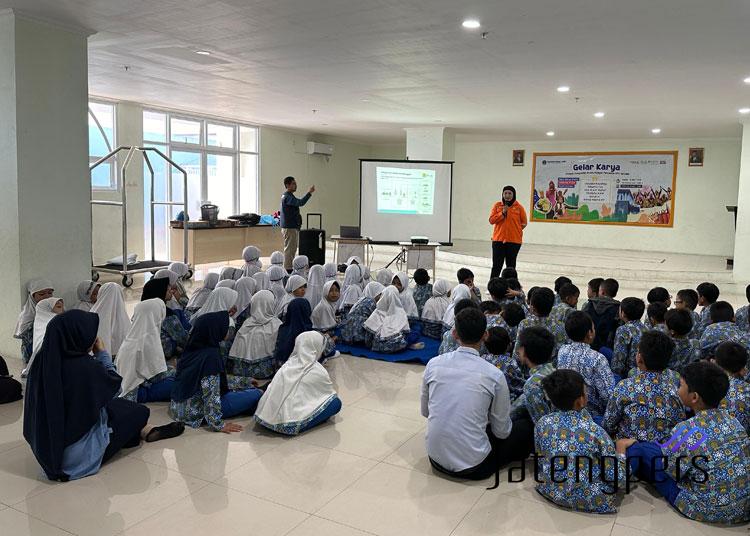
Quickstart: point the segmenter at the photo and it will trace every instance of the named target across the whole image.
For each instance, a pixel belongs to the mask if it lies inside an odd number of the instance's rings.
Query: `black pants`
[[[107,461],[123,448],[132,448],[138,446],[141,440],[140,432],[148,422],[150,411],[148,407],[122,398],[115,398],[107,404],[106,409],[108,416],[108,425],[112,430],[109,443],[103,456],[102,463]]]
[[[492,263],[491,278],[499,277],[502,271],[504,263],[510,268],[516,268],[516,260],[521,247],[521,244],[493,241],[492,244]]]
[[[501,468],[515,461],[524,461],[534,449],[534,422],[528,417],[514,419],[510,435],[504,439],[499,439],[494,436],[488,426],[487,433],[492,449],[486,458],[477,466],[456,472],[444,468],[430,458],[431,465],[438,471],[455,478],[471,480],[483,480],[493,475]]]

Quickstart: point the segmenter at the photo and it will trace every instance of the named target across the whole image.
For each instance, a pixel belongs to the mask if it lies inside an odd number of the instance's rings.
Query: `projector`
[[[412,244],[415,245],[427,245],[429,242],[429,238],[425,236],[412,236],[410,239]]]

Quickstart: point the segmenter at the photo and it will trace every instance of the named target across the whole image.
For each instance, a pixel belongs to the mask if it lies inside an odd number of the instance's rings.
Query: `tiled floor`
[[[178,438],[129,450],[104,466],[96,476],[64,484],[46,482],[22,436],[22,404],[0,405],[0,534],[9,536],[73,534],[99,536],[122,534],[129,536],[253,535],[326,536],[405,536],[555,534],[634,536],[660,535],[681,536],[748,534],[747,527],[728,529],[695,523],[680,517],[642,486],[624,498],[618,515],[596,516],[563,511],[535,495],[531,482],[515,483],[502,482],[497,490],[485,490],[493,481],[473,482],[454,481],[437,476],[430,467],[424,449],[424,420],[418,413],[422,366],[379,362],[342,355],[327,365],[345,406],[333,421],[297,438],[283,438],[257,429],[249,417],[236,420],[247,427],[242,433],[230,435],[191,429]],[[157,424],[167,422],[166,404],[152,404],[152,420]],[[12,361],[13,372],[18,374],[18,362]]]

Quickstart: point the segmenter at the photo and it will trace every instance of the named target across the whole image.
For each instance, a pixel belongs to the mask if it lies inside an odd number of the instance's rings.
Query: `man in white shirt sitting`
[[[486,336],[486,317],[479,309],[469,308],[456,315],[453,335],[460,344],[458,350],[433,358],[427,365],[423,379],[421,403],[421,413],[428,419],[426,441],[427,450],[431,463],[436,470],[454,477],[476,480],[487,478],[512,461],[525,459],[533,449],[533,425],[529,419],[511,420],[509,391],[503,373],[481,357],[479,351]]]

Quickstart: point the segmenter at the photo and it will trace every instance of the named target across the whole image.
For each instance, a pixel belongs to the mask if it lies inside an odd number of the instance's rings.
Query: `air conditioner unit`
[[[334,150],[334,146],[329,144],[325,144],[309,141],[307,143],[307,154],[312,155],[316,154],[320,155],[331,156]]]

